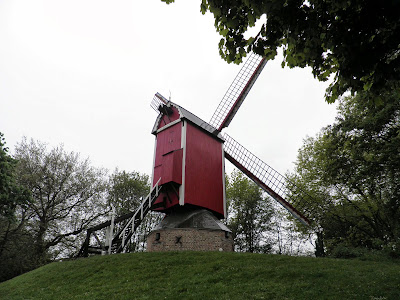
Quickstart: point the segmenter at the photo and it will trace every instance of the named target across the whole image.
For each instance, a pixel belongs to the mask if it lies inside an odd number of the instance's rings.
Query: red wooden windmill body
[[[195,206],[205,208],[211,211],[220,218],[224,218],[226,214],[224,176],[224,164],[223,139],[220,134],[214,134],[214,129],[205,122],[178,105],[168,101],[159,94],[155,95],[161,101],[159,107],[160,114],[157,119],[152,132],[156,136],[153,173],[153,186],[161,177],[160,185],[164,186],[153,206],[153,210],[164,212],[168,212],[177,206]]]

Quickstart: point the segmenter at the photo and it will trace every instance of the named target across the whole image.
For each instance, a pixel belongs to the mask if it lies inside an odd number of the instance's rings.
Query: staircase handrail
[[[130,234],[131,233],[133,233],[140,224],[143,219],[147,214],[158,195],[161,188],[159,184],[161,180],[161,176],[149,193],[137,209],[134,214],[131,218],[122,228],[114,238],[115,239],[121,239],[122,237],[122,249],[124,249],[127,245],[126,243],[125,245],[126,234],[125,234],[127,229],[131,226]],[[135,223],[135,219],[136,219],[139,213],[140,213],[140,219],[139,217],[140,222]],[[156,192],[153,194],[154,190]],[[147,204],[146,208],[145,204]]]

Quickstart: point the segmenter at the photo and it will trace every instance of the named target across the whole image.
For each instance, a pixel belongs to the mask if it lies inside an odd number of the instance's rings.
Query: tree
[[[264,197],[262,190],[256,184],[244,177],[242,172],[235,170],[228,179],[227,189],[226,191],[228,206],[228,225],[232,232],[234,239],[235,248],[239,251],[248,252],[271,252],[271,244],[266,233],[270,228],[270,224],[273,211],[268,198]]]
[[[117,215],[122,215],[134,211],[140,205],[143,198],[146,197],[150,190],[149,176],[145,174],[141,174],[137,172],[132,172],[120,171],[116,169],[113,174],[109,177],[108,198],[109,203],[115,207]]]
[[[30,195],[28,190],[18,184],[15,170],[17,161],[8,154],[8,148],[5,147],[5,141],[2,133],[0,133],[0,282],[9,279],[33,268],[30,261],[31,257],[31,248],[27,246],[30,236],[23,227],[24,223],[17,220],[16,213],[18,207],[25,207],[30,201]]]
[[[15,220],[12,222],[0,217],[0,237],[1,241],[0,262],[0,282],[7,280],[38,267],[36,255],[34,253],[34,238],[24,225],[24,222],[19,222]]]
[[[18,183],[29,189],[32,195],[32,201],[25,207],[20,207],[18,214],[20,221],[25,223],[25,228],[34,238],[33,248],[39,264],[43,263],[58,256],[68,256],[73,255],[79,246],[77,242],[77,236],[91,224],[107,213],[105,192],[106,190],[105,171],[91,166],[88,159],[82,161],[77,153],[72,152],[68,153],[61,146],[48,150],[45,144],[32,140],[28,142],[25,137],[15,148],[15,157],[18,161],[17,170]]]
[[[252,51],[273,60],[279,48],[283,48],[283,66],[296,67],[311,67],[314,76],[322,81],[327,81],[331,74],[335,74],[334,80],[327,89],[325,97],[328,102],[333,102],[346,91],[357,92],[370,89],[378,96],[387,81],[395,81],[400,79],[400,1],[396,0],[387,1],[361,0],[350,1],[346,0],[292,0],[267,0],[263,1],[251,0],[234,1],[226,0],[201,0],[201,13],[209,11],[214,15],[216,29],[222,37],[219,44],[220,54],[228,62],[240,62],[247,52]],[[267,16],[258,34],[254,37],[247,37],[246,33],[249,28],[254,26],[263,16]],[[169,4],[175,0],[162,0]]]
[[[293,180],[316,199],[311,208],[315,213],[316,218],[315,227],[319,227],[323,232],[323,236],[327,244],[327,250],[331,252],[339,245],[379,250],[387,248],[400,250],[400,96],[398,85],[393,85],[391,91],[384,94],[385,100],[385,105],[374,105],[367,99],[372,96],[368,92],[361,93],[354,97],[348,97],[340,102],[337,119],[334,124],[323,129],[316,138],[308,138],[299,152],[295,173],[291,175]]]
[[[16,182],[16,176],[15,172],[16,160],[11,157],[8,153],[8,149],[5,145],[4,135],[0,131],[0,216],[9,220],[13,219],[15,211],[17,205],[26,204],[29,200],[30,196],[28,190],[25,189]]]
[[[150,191],[150,185],[149,176],[145,174],[141,174],[137,172],[132,172],[120,171],[116,169],[109,179],[108,188],[108,202],[114,206],[117,217],[118,216],[132,212],[139,208],[140,205]],[[132,238],[132,242],[129,249],[131,252],[136,251],[143,251],[146,247],[147,236],[151,231],[161,220],[162,215],[159,213],[149,212],[136,231],[136,233]]]
[[[274,213],[272,219],[270,234],[270,238],[272,242],[272,249],[274,253],[279,254],[295,256],[304,255],[310,255],[310,248],[308,245],[310,241],[310,236],[309,232],[303,230],[299,230],[296,223],[293,223],[293,216],[284,208],[278,203],[274,203]]]

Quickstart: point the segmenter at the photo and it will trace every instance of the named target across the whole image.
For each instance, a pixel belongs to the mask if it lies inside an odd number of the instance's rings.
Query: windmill
[[[179,105],[168,100],[158,93],[154,96],[151,106],[159,113],[152,132],[156,136],[153,175],[153,185],[157,182],[164,188],[155,201],[151,209],[167,213],[167,220],[171,214],[172,221],[164,221],[164,226],[155,229],[156,238],[149,236],[150,240],[154,239],[152,244],[147,243],[150,250],[166,250],[160,246],[160,228],[170,228],[179,228],[190,223],[188,213],[200,208],[206,209],[218,218],[226,218],[226,205],[224,179],[224,158],[229,161],[252,180],[303,224],[310,225],[310,214],[305,205],[307,201],[296,198],[289,193],[293,184],[226,133],[222,134],[222,130],[228,127],[265,65],[267,60],[255,54],[251,54],[247,60],[225,94],[209,122],[205,122]],[[229,232],[229,229],[220,227],[221,231]],[[166,248],[179,249],[170,245]]]
[[[125,252],[133,234],[149,210],[163,212],[167,215],[160,224],[148,237],[148,251],[185,249],[194,250],[232,250],[232,242],[229,229],[219,220],[226,217],[225,180],[225,158],[252,180],[303,224],[309,225],[311,221],[311,212],[307,203],[312,199],[303,199],[290,193],[294,184],[260,159],[222,130],[229,125],[266,64],[266,60],[257,54],[250,54],[219,104],[210,121],[206,122],[179,105],[168,100],[159,93],[155,94],[151,106],[158,114],[152,132],[155,136],[154,159],[152,177],[152,189],[137,211],[103,223],[89,229],[86,240],[79,254],[86,257],[90,252],[100,251],[111,253]],[[102,243],[96,235],[96,231],[107,228],[107,242]],[[122,221],[118,231],[114,233],[114,224]],[[97,243],[96,247],[91,245],[94,236]],[[211,243],[213,247],[207,249]]]

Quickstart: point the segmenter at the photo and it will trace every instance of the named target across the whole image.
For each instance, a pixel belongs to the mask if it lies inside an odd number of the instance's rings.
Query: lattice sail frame
[[[224,146],[225,156],[228,160],[244,173],[272,197],[276,200],[294,216],[304,224],[309,226],[311,211],[306,207],[311,207],[307,204],[312,198],[306,199],[298,195],[293,196],[290,192],[295,184],[286,178],[252,153],[227,134],[225,132],[223,136],[225,140]]]
[[[253,53],[251,53],[232,83],[219,104],[209,123],[220,131],[229,125],[241,105],[267,62],[265,58]]]
[[[152,101],[150,105],[156,112],[159,112],[159,107],[163,104],[167,104],[168,100],[159,93],[156,93],[154,96]]]

